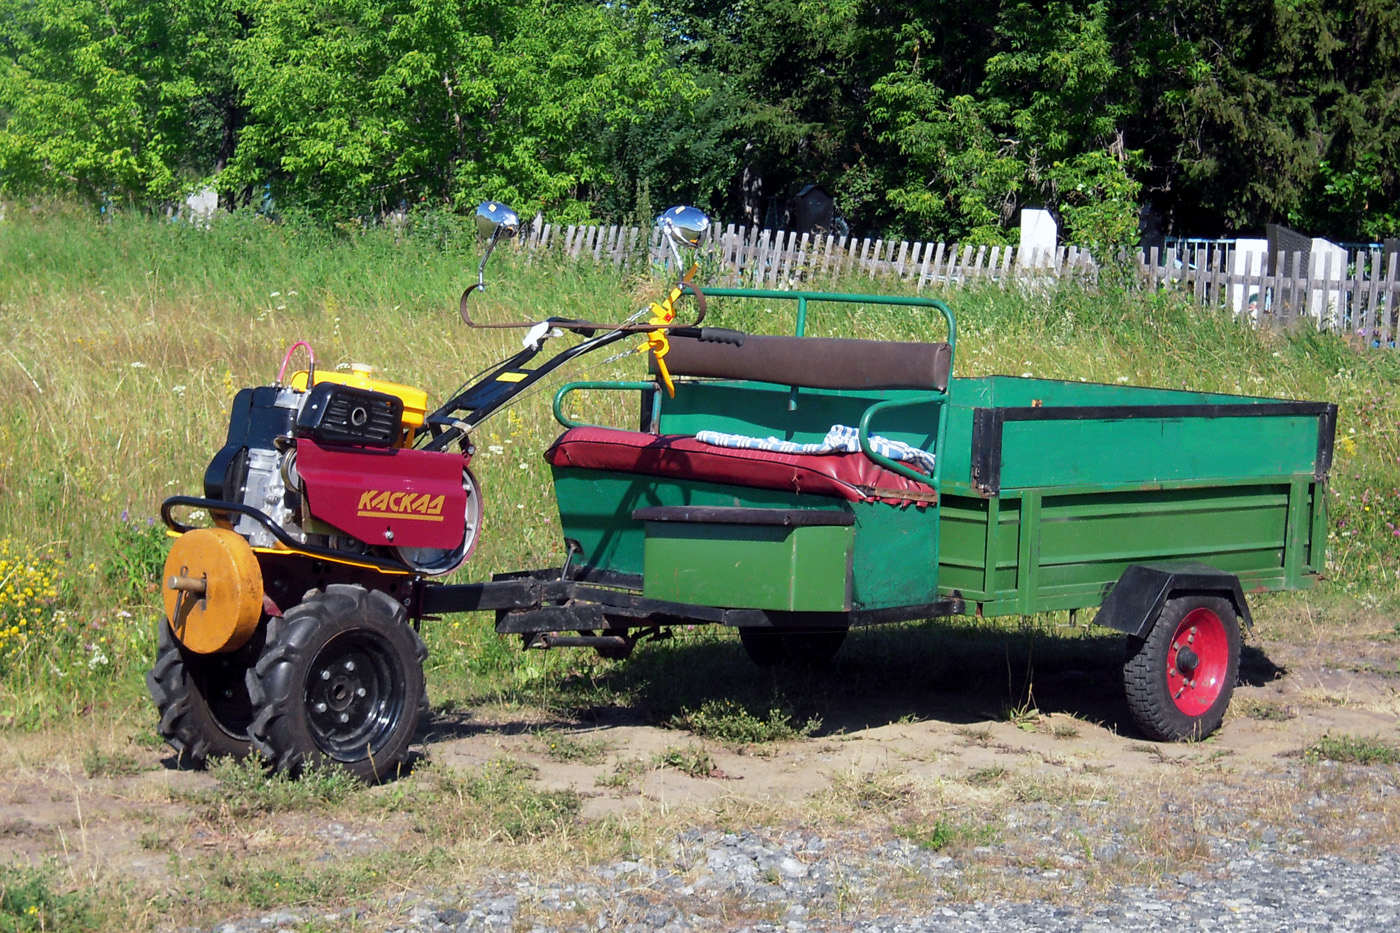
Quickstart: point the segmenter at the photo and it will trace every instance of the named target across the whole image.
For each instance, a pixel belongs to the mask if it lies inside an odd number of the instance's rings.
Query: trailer
[[[735,628],[757,664],[829,660],[851,627],[972,613],[986,617],[1098,608],[1094,622],[1129,636],[1123,681],[1133,717],[1147,735],[1160,739],[1200,738],[1218,728],[1237,678],[1241,624],[1252,624],[1245,593],[1309,587],[1325,569],[1326,495],[1337,410],[1333,404],[1003,376],[952,378],[956,333],[952,312],[938,300],[711,288],[709,296],[797,302],[799,330],[811,302],[929,306],[945,314],[949,340],[934,345],[752,335],[741,345],[673,336],[667,360],[675,396],[657,381],[569,383],[558,390],[554,409],[564,431],[548,451],[569,559],[564,567],[499,575],[489,584],[423,587],[414,604],[422,615],[494,608],[499,633],[520,636],[527,648],[590,646],[617,657],[671,625],[719,624]],[[570,395],[601,391],[637,393],[642,417],[634,430],[579,423],[563,414]],[[706,445],[701,432],[814,445],[841,424],[857,427],[860,452],[816,454]],[[872,435],[935,454],[927,474],[875,449]]]

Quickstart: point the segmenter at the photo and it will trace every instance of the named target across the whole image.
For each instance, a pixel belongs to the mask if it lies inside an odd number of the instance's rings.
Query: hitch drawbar
[[[925,605],[847,612],[802,612],[698,605],[644,597],[642,576],[578,567],[545,569],[494,575],[490,582],[474,584],[445,584],[419,579],[408,603],[409,615],[416,620],[448,614],[493,610],[497,613],[496,632],[524,636],[526,648],[591,647],[604,651],[626,651],[641,638],[665,638],[665,626],[714,624],[744,629],[836,628],[941,617],[965,613],[966,607],[962,599],[945,599]]]

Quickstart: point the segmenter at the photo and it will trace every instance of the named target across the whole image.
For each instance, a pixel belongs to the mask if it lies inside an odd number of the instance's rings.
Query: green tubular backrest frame
[[[950,386],[956,358],[956,323],[952,310],[941,300],[908,296],[883,296],[840,293],[729,288],[704,289],[706,297],[726,297],[797,301],[794,336],[805,336],[808,301],[854,304],[873,304],[897,307],[935,308],[944,316],[950,355],[949,378]],[[879,402],[866,409],[859,423],[859,441],[863,452],[869,459],[898,474],[931,486],[940,496],[944,445],[948,419],[945,411],[940,411],[935,448],[935,467],[931,477],[875,451],[870,442],[871,424],[877,415],[895,408],[926,404],[946,406],[949,397],[947,388],[910,397]],[[563,400],[569,393],[580,390],[629,390],[654,391],[657,383],[650,381],[590,381],[566,383],[556,392],[553,409],[556,420],[565,427],[580,427],[585,425],[567,417],[563,411]]]

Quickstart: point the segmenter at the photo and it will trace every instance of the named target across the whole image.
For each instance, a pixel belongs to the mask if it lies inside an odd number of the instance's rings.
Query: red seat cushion
[[[705,444],[688,435],[659,435],[597,427],[577,427],[564,432],[545,453],[545,458],[552,466],[604,470],[838,497],[850,501],[880,501],[899,505],[926,504],[933,497],[929,487],[881,467],[861,453],[795,454]]]

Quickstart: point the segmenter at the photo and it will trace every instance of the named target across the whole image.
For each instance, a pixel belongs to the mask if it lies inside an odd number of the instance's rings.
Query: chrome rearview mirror
[[[470,295],[474,290],[485,288],[484,271],[487,262],[498,241],[502,238],[510,239],[518,234],[520,227],[519,216],[513,209],[499,202],[491,201],[484,201],[476,208],[475,219],[478,233],[489,238],[478,267],[478,281],[470,286],[463,292],[459,306],[459,312],[464,322],[474,326],[467,311],[467,302]]]
[[[684,262],[680,252],[682,248],[694,249],[700,247],[707,238],[711,227],[711,220],[704,212],[694,206],[679,205],[668,208],[658,219],[663,236],[670,246],[677,261],[679,272],[684,275]]]
[[[475,216],[478,231],[481,235],[491,237],[491,246],[498,237],[512,238],[518,234],[520,223],[518,214],[509,207],[498,202],[485,201],[478,206]]]

